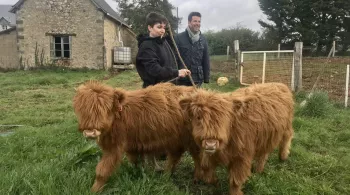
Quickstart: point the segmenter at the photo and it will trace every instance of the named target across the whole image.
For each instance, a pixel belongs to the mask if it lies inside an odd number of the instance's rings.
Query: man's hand
[[[179,77],[186,77],[186,76],[191,74],[190,70],[186,69],[181,69],[177,72],[179,72]]]

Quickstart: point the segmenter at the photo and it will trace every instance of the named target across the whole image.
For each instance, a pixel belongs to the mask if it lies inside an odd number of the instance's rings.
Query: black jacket
[[[208,49],[208,45],[205,38],[201,33],[198,41],[193,44],[186,29],[185,31],[175,36],[175,41],[180,52],[181,57],[183,58],[184,62],[190,71],[193,79],[196,84],[204,82],[207,83],[209,82],[210,72],[210,66]],[[178,84],[191,83],[188,77],[178,79]],[[177,62],[182,65],[181,62]]]
[[[138,73],[143,81],[143,86],[144,88],[150,85],[154,85],[161,82],[165,82],[174,78],[178,77],[178,68],[172,52],[171,48],[169,44],[163,36],[162,40],[160,37],[153,38],[148,35],[140,35],[137,37],[139,49],[136,58],[136,66]]]

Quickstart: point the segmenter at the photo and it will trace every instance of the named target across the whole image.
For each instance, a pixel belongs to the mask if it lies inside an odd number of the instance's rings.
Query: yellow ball
[[[229,81],[227,77],[219,77],[217,80],[218,87],[219,86],[223,86],[227,84],[228,82]]]

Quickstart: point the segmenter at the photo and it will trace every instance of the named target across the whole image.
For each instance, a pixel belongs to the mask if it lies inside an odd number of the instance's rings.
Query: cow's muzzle
[[[98,130],[95,129],[91,130],[84,130],[83,133],[84,137],[92,139],[94,139],[98,138],[101,134],[102,133]]]
[[[202,147],[203,147],[205,152],[210,153],[211,153],[211,154],[216,152],[216,151],[219,147],[219,141],[215,139],[205,139],[207,140],[203,140],[202,143]]]

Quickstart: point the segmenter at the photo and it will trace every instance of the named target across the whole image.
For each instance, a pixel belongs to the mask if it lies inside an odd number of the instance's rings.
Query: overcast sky
[[[176,7],[178,7],[179,17],[183,17],[182,22],[180,29],[186,28],[187,24],[187,18],[188,14],[192,11],[199,11],[202,15],[202,31],[211,30],[219,30],[225,28],[234,27],[238,23],[243,26],[257,31],[260,30],[260,26],[257,21],[264,18],[264,16],[259,7],[257,0],[168,0]]]
[[[185,29],[187,25],[187,18],[188,14],[192,11],[199,11],[202,15],[202,24],[201,31],[214,30],[219,30],[225,28],[235,27],[238,23],[243,26],[254,30],[259,31],[260,30],[260,26],[257,21],[265,18],[258,5],[258,0],[168,0],[176,7],[178,7],[179,17],[183,17],[179,30],[181,31]],[[0,0],[0,4],[15,4],[18,0]],[[112,0],[106,0],[112,8],[116,8],[116,3]],[[176,13],[175,9],[173,13]]]

